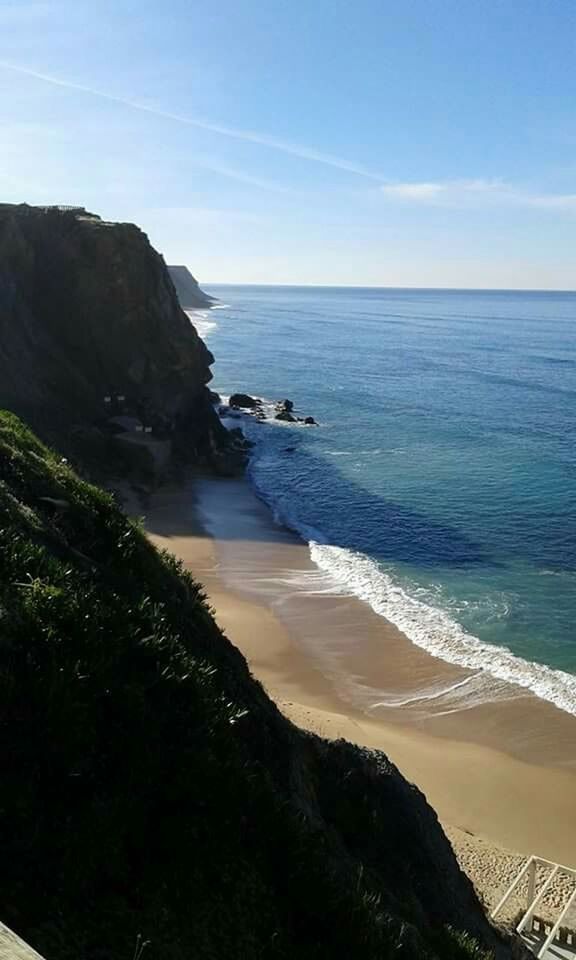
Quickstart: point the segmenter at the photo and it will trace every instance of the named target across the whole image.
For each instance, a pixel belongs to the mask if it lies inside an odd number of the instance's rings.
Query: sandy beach
[[[327,737],[345,739],[386,752],[405,776],[423,791],[443,822],[461,862],[491,907],[526,855],[534,854],[570,865],[576,864],[576,718],[522,690],[494,681],[491,702],[471,705],[458,692],[467,672],[428,655],[358,599],[331,591],[310,558],[307,545],[278,525],[245,480],[220,480],[199,476],[159,489],[144,509],[146,530],[157,545],[176,554],[205,586],[220,625],[245,655],[254,674],[292,722]]]

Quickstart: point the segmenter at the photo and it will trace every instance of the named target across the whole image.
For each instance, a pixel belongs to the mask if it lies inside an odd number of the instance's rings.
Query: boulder
[[[297,422],[297,418],[293,416],[290,412],[285,410],[281,410],[280,412],[276,413],[275,418],[277,420],[289,422]]]
[[[307,425],[317,425],[317,423],[313,417],[312,416],[308,416],[304,418],[304,423]]]
[[[283,399],[275,403],[275,408],[278,414],[283,412],[290,413],[294,410],[294,405],[292,401],[288,399]]]
[[[208,461],[213,471],[217,476],[226,477],[234,477],[242,475],[245,469],[247,462],[247,457],[245,452],[231,448],[226,451],[217,451],[210,456]]]
[[[242,393],[236,393],[231,396],[229,402],[230,406],[244,408],[253,409],[257,407],[261,404],[261,400]]]

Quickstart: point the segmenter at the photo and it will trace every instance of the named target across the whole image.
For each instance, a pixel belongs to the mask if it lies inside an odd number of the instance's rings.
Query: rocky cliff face
[[[205,293],[199,286],[198,282],[186,266],[176,265],[174,266],[168,266],[168,270],[175,287],[181,306],[185,309],[195,309],[210,306],[215,300]]]
[[[133,224],[107,223],[87,211],[2,205],[0,209],[0,404],[24,417],[45,437],[65,448],[70,435],[79,425],[100,424],[113,413],[130,413],[168,435],[187,430],[191,445],[210,446],[222,431],[210,405],[207,388],[213,358],[182,309],[163,258],[152,248],[145,234]]]

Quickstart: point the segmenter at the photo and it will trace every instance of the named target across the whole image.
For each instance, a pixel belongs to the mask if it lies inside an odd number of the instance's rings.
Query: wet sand
[[[449,829],[454,848],[479,866],[479,876],[491,877],[491,893],[499,890],[509,874],[510,850],[576,865],[576,718],[522,690],[493,680],[488,691],[492,702],[475,702],[486,697],[486,679],[430,656],[357,598],[333,593],[309,557],[308,547],[289,531],[275,525],[267,508],[256,498],[247,482],[198,478],[156,492],[145,514],[146,527],[154,542],[179,556],[205,587],[221,627],[245,655],[254,673],[291,721],[328,737],[340,737],[385,751],[408,779],[417,784]]]

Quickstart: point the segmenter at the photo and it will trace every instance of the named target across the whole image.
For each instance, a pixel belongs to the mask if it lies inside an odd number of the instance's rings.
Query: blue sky
[[[186,263],[202,281],[576,289],[576,3],[572,0],[218,0],[211,2],[107,0],[0,0],[0,173],[3,201],[82,203],[107,219],[137,221],[170,262]]]

